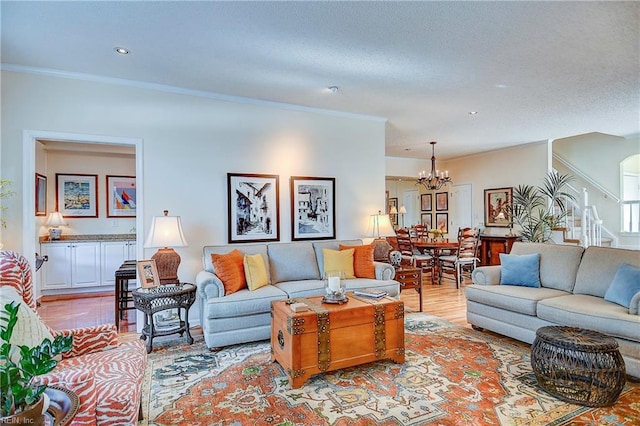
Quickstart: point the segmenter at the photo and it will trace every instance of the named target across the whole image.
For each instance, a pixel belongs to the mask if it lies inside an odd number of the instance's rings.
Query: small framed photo
[[[136,217],[136,180],[135,176],[120,176],[106,175],[106,182],[107,204],[107,217]]]
[[[432,213],[421,213],[421,224],[427,228],[427,230],[433,229],[432,217]]]
[[[484,189],[485,227],[509,227],[511,222],[511,215],[508,207],[512,201],[513,193],[513,187],[504,187],[506,188]]]
[[[247,174],[227,173],[228,187],[228,243],[234,243],[280,241],[279,217],[279,176],[263,174]]]
[[[150,260],[142,260],[137,262],[138,273],[139,277],[139,281],[143,288],[151,288],[156,287],[160,285],[160,281],[159,274],[157,268],[156,261],[152,259]]]
[[[436,200],[436,211],[447,211],[448,209],[448,192],[440,192],[442,193],[437,193],[435,194]]]
[[[443,231],[443,233],[448,234],[448,213],[436,213],[436,229]]]
[[[47,200],[47,177],[43,175],[36,173],[35,176],[35,216],[46,216]]]
[[[421,194],[421,211],[432,211],[432,194]]]
[[[60,212],[64,217],[73,218],[98,218],[97,174],[56,174],[56,210]]]
[[[292,227],[291,231],[292,241],[311,239],[335,239],[336,231],[335,204],[335,178],[311,177],[291,176],[290,181]]]

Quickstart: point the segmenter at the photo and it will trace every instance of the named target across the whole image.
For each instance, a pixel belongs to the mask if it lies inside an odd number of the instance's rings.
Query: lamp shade
[[[390,220],[389,215],[379,213],[370,216],[369,226],[367,234],[367,237],[381,238],[382,237],[395,236],[396,234],[391,224]]]
[[[402,205],[399,210],[399,213],[402,214],[406,214],[407,212],[406,207],[403,205]]]
[[[398,212],[397,208],[395,207],[397,206],[392,206],[390,209],[389,214],[397,214]]]
[[[47,226],[52,226],[54,227],[67,225],[61,213],[56,211],[57,212],[51,212],[48,217],[44,225]]]
[[[166,215],[159,217],[154,217],[152,223],[151,228],[144,246],[146,248],[177,247],[181,247],[188,246],[182,228],[181,221],[179,216],[170,216]]]

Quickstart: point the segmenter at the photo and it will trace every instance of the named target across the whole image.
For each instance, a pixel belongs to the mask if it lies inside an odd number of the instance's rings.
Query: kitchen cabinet
[[[510,253],[512,245],[519,238],[515,236],[504,236],[484,235],[480,235],[480,261],[482,266],[495,265],[500,265],[499,253]]]
[[[97,286],[101,285],[100,259],[101,247],[101,242],[86,242],[65,241],[40,244],[42,255],[47,256],[48,260],[42,269],[43,285],[43,290],[65,289]]]
[[[103,285],[115,286],[115,273],[126,260],[136,260],[136,241],[109,241],[107,242],[101,242],[101,262],[102,284]]]

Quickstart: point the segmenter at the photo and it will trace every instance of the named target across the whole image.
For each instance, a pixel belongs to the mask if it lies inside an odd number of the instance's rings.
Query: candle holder
[[[346,303],[349,300],[346,296],[346,283],[344,279],[344,273],[341,271],[326,271],[324,277],[325,291],[325,295],[322,300],[323,303],[340,304]]]

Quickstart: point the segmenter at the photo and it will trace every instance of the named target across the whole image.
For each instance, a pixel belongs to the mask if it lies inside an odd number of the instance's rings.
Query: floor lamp
[[[156,262],[161,283],[179,282],[177,272],[181,260],[180,256],[176,253],[173,247],[181,247],[188,246],[182,230],[181,221],[179,216],[168,216],[168,210],[164,210],[164,216],[154,217],[148,237],[144,246],[146,248],[160,248],[152,257]]]

